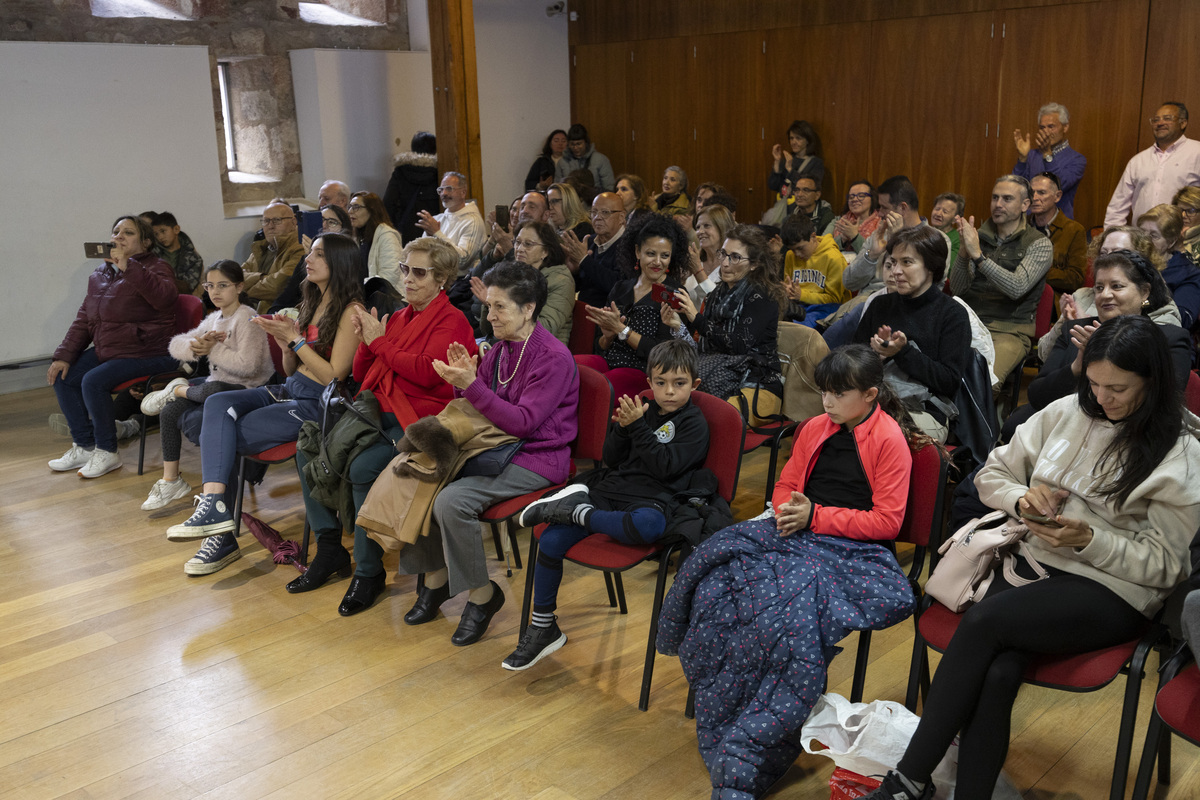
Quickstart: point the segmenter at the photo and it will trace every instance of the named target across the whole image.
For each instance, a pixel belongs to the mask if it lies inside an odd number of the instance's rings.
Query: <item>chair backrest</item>
[[[1051,330],[1052,324],[1052,315],[1054,308],[1054,290],[1048,283],[1043,286],[1043,292],[1036,310],[1035,319],[1035,331],[1034,338],[1035,342]]]
[[[189,294],[178,294],[175,305],[175,334],[186,333],[196,328],[204,319],[204,304],[200,298]]]
[[[627,368],[623,367],[610,370],[604,374],[606,378],[612,386],[614,398],[614,408],[618,399],[623,396],[635,397],[648,389],[648,378],[644,371],[634,368]]]
[[[745,430],[740,412],[727,401],[700,391],[692,392],[691,400],[702,412],[708,425],[710,434],[709,449],[704,465],[717,476],[719,494],[732,505],[737,486],[745,435]]]
[[[905,514],[897,540],[923,547],[938,543],[933,535],[936,526],[941,525],[947,467],[934,444],[928,444],[913,455],[913,462]]]
[[[1187,384],[1185,390],[1185,404],[1188,410],[1195,414],[1200,415],[1200,378],[1195,371],[1189,371]]]
[[[578,459],[590,459],[597,462],[602,461],[604,441],[613,406],[612,388],[604,375],[586,366],[578,365],[579,377],[578,433],[572,448],[572,457]]]
[[[568,342],[568,349],[572,354],[581,355],[586,355],[594,353],[594,346],[596,326],[586,315],[587,303],[577,300],[574,307],[572,317],[572,327]]]

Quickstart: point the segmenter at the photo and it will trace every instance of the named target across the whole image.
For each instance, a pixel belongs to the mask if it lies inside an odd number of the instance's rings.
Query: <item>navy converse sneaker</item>
[[[196,555],[186,562],[184,566],[185,573],[189,575],[203,575],[215,573],[242,556],[235,537],[230,532],[218,535],[211,536],[205,539]]]
[[[192,516],[184,522],[169,527],[166,533],[169,541],[183,541],[209,537],[216,534],[234,531],[234,523],[231,512],[220,494],[213,494],[196,495],[196,509]]]

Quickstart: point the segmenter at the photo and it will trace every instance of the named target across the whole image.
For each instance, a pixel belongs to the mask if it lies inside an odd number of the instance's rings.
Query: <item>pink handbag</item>
[[[1005,579],[1012,586],[1022,586],[1049,576],[1034,558],[1023,541],[1029,529],[1025,524],[1002,511],[994,511],[984,516],[970,521],[944,542],[939,549],[941,558],[925,586],[926,593],[955,613],[959,613],[985,596],[991,584],[997,563],[1002,561]],[[1039,578],[1032,580],[1021,577],[1014,571],[1018,556],[1023,557]]]

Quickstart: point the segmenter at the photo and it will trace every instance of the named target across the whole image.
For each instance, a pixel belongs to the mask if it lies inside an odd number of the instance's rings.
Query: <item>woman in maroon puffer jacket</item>
[[[130,379],[171,369],[175,365],[166,348],[175,328],[177,290],[171,266],[150,252],[154,239],[150,226],[136,216],[122,216],[113,224],[111,257],[90,275],[87,295],[60,346],[56,349],[47,376],[70,427],[73,445],[62,457],[49,461],[50,469],[62,472],[77,471],[82,478],[95,478],[120,467],[111,389]]]

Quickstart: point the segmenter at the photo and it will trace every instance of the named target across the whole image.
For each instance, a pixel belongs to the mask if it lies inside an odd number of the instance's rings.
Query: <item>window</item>
[[[98,17],[121,18],[135,18],[146,17],[173,20],[193,20],[199,17],[199,0],[90,0],[91,16]]]
[[[263,183],[279,181],[287,171],[285,166],[284,143],[281,137],[278,89],[274,77],[278,69],[271,57],[230,59],[217,62],[217,73],[222,130],[226,153],[224,162],[231,183]]]
[[[383,26],[386,22],[386,10],[384,0],[321,0],[317,2],[298,2],[301,20],[309,23],[334,26]]]
[[[229,62],[218,62],[217,66],[219,90],[221,107],[220,111],[226,150],[226,169],[232,173],[237,169],[236,151],[234,145],[234,137],[229,84],[229,76],[230,66]]]

